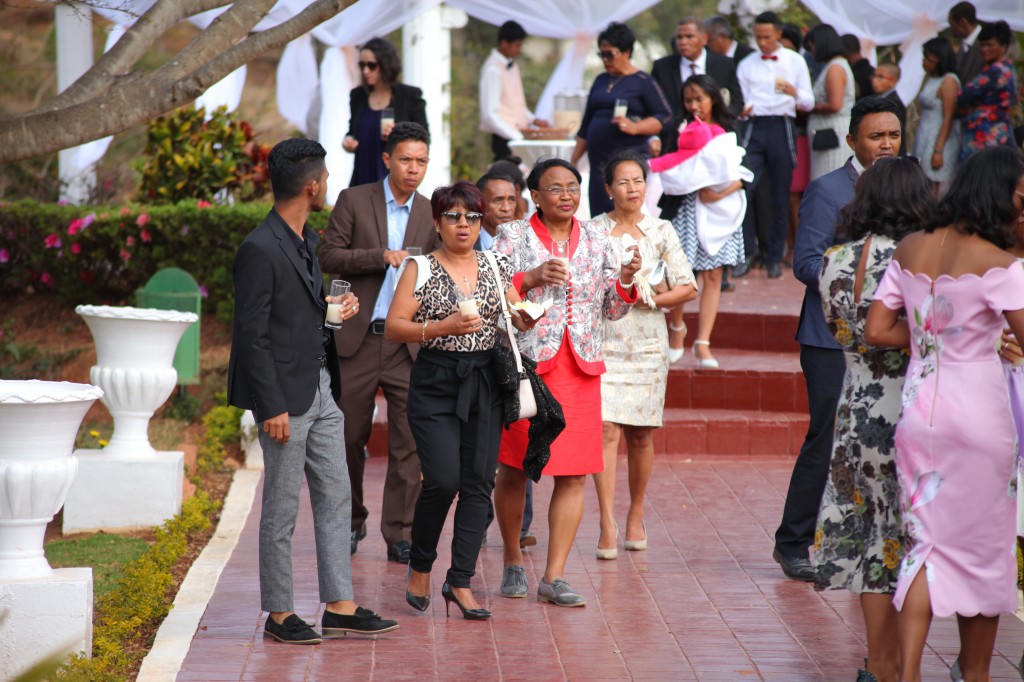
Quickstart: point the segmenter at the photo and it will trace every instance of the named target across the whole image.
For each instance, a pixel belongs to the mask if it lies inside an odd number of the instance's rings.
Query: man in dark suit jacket
[[[394,292],[397,268],[408,254],[407,247],[419,247],[425,253],[432,251],[437,243],[429,200],[417,192],[429,160],[429,139],[422,125],[402,121],[393,128],[383,155],[389,174],[380,182],[342,190],[334,207],[318,257],[324,271],[350,281],[354,292],[364,304],[362,310],[336,334],[338,359],[347,388],[338,404],[346,418],[345,441],[352,488],[351,553],[366,533],[365,524],[368,515],[363,492],[364,451],[371,434],[377,389],[383,390],[388,410],[388,469],[384,486],[381,528],[390,560],[407,564],[415,503],[420,489],[420,465],[406,415],[408,384],[416,346],[389,342],[384,337],[384,322]]]
[[[234,263],[235,306],[228,383],[229,403],[254,412],[266,461],[259,543],[261,608],[269,613],[264,634],[289,644],[317,644],[322,638],[294,613],[291,546],[304,472],[307,478],[315,524],[320,598],[326,605],[322,620],[323,636],[342,635],[347,631],[374,634],[396,629],[398,625],[354,604],[349,555],[340,550],[336,539],[348,526],[350,488],[343,452],[343,416],[335,402],[341,389],[333,337],[324,327],[326,304],[321,273],[315,258],[318,236],[304,225],[310,212],[323,209],[326,191],[325,149],[315,141],[290,138],[271,149],[268,163],[275,200],[273,211],[241,244]],[[342,303],[342,318],[349,318],[359,310],[358,298],[347,295]]]
[[[808,558],[808,548],[812,544],[818,511],[830,468],[834,420],[845,371],[844,354],[825,323],[819,291],[819,279],[824,252],[848,237],[835,234],[840,210],[853,199],[856,179],[879,158],[896,156],[900,151],[902,122],[892,101],[875,95],[859,100],[853,107],[847,142],[854,154],[844,166],[811,182],[806,189],[799,210],[799,223],[794,246],[794,274],[806,287],[797,335],[801,348],[801,366],[805,377],[810,415],[809,427],[792,473],[782,519],[775,536],[774,557],[789,578],[813,582],[816,573]]]
[[[965,85],[982,70],[984,63],[980,51],[978,37],[982,27],[977,18],[974,5],[969,2],[960,2],[952,7],[949,11],[948,16],[950,31],[959,41],[959,46],[956,53],[956,72],[961,84]]]
[[[704,27],[708,37],[707,47],[711,51],[723,56],[731,58],[736,65],[745,58],[756,51],[749,46],[734,40],[731,26],[727,18],[720,16],[714,16],[705,21]]]

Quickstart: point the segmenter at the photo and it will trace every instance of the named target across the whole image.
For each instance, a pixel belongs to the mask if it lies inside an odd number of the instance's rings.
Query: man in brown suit
[[[401,122],[395,125],[387,140],[383,160],[389,174],[379,182],[342,190],[333,209],[318,257],[322,270],[351,282],[353,293],[364,303],[358,315],[344,323],[344,328],[335,332],[340,366],[345,387],[338,404],[345,416],[345,442],[352,489],[351,553],[355,553],[358,541],[365,537],[368,511],[364,503],[363,478],[366,442],[370,439],[376,392],[383,389],[388,411],[388,468],[384,486],[381,526],[389,560],[408,564],[414,508],[420,489],[420,465],[406,415],[409,378],[417,346],[390,342],[384,339],[384,323],[393,295],[398,267],[408,254],[407,247],[420,247],[425,254],[435,249],[436,237],[429,200],[417,192],[429,160],[429,139],[426,130],[417,123]]]

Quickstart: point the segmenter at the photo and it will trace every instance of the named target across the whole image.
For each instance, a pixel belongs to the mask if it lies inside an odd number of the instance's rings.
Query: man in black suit
[[[341,383],[333,335],[323,326],[327,304],[316,256],[317,235],[305,226],[309,213],[323,210],[327,186],[326,151],[317,141],[291,138],[274,146],[267,160],[275,202],[267,218],[247,236],[238,251],[234,265],[235,306],[228,383],[229,403],[253,411],[266,462],[259,541],[261,609],[268,612],[264,635],[291,644],[319,644],[322,638],[294,612],[291,549],[304,472],[307,478],[314,520],[320,600],[327,604],[322,618],[323,638],[349,633],[376,634],[397,629],[399,625],[355,604],[349,555],[340,539],[348,532],[351,501],[349,479],[345,463],[343,416],[334,401],[340,395]],[[343,320],[358,313],[359,301],[350,294],[341,301]]]
[[[875,69],[867,59],[862,56],[860,40],[855,34],[843,34],[841,38],[844,48],[844,56],[848,62],[854,75],[856,90],[856,101],[874,94],[872,79]]]
[[[984,63],[980,51],[978,37],[982,27],[977,18],[974,5],[969,2],[960,2],[950,9],[948,15],[948,21],[951,33],[959,40],[959,47],[956,54],[956,72],[961,84],[965,84],[972,79],[982,70]]]
[[[705,21],[704,27],[708,37],[707,46],[709,50],[723,56],[731,58],[737,66],[745,57],[754,53],[754,49],[747,45],[739,43],[733,39],[732,29],[728,19],[722,16],[714,16]]]

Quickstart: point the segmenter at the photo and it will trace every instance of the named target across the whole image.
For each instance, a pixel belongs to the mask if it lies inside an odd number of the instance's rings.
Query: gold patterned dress
[[[664,314],[657,308],[652,309],[638,301],[631,312],[619,320],[604,320],[604,352],[607,371],[601,376],[602,420],[622,425],[661,427],[668,372],[668,338]],[[664,260],[675,284],[696,284],[693,272],[671,223],[645,215],[638,226],[644,235],[638,242],[643,265],[636,278],[643,297],[649,275],[658,260]],[[610,231],[615,224],[605,213],[593,219]],[[621,252],[620,237],[610,237],[617,249]]]

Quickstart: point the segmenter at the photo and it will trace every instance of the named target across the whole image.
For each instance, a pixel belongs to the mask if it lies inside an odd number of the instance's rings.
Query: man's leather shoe
[[[812,582],[816,580],[816,570],[808,558],[793,558],[787,557],[781,554],[778,549],[775,549],[772,556],[775,561],[780,564],[783,572],[790,579],[808,582]]]
[[[767,277],[771,279],[781,278],[782,274],[780,264],[777,262],[768,264],[767,269]]]
[[[324,638],[334,638],[350,634],[374,635],[393,631],[399,628],[397,621],[384,619],[374,612],[368,609],[357,607],[355,613],[351,615],[338,614],[325,610],[322,617],[322,630]]]
[[[364,524],[360,529],[351,531],[350,546],[350,554],[354,554],[356,553],[359,541],[365,539],[367,532]]]
[[[410,559],[411,542],[401,540],[390,546],[387,551],[387,560],[394,562],[408,564]]]
[[[279,624],[268,616],[263,635],[288,644],[321,644],[321,637],[310,626],[295,614],[290,614],[283,622]]]
[[[744,262],[732,268],[732,277],[737,278],[743,277],[750,272],[750,270],[755,266],[756,257],[752,256],[747,258]]]

